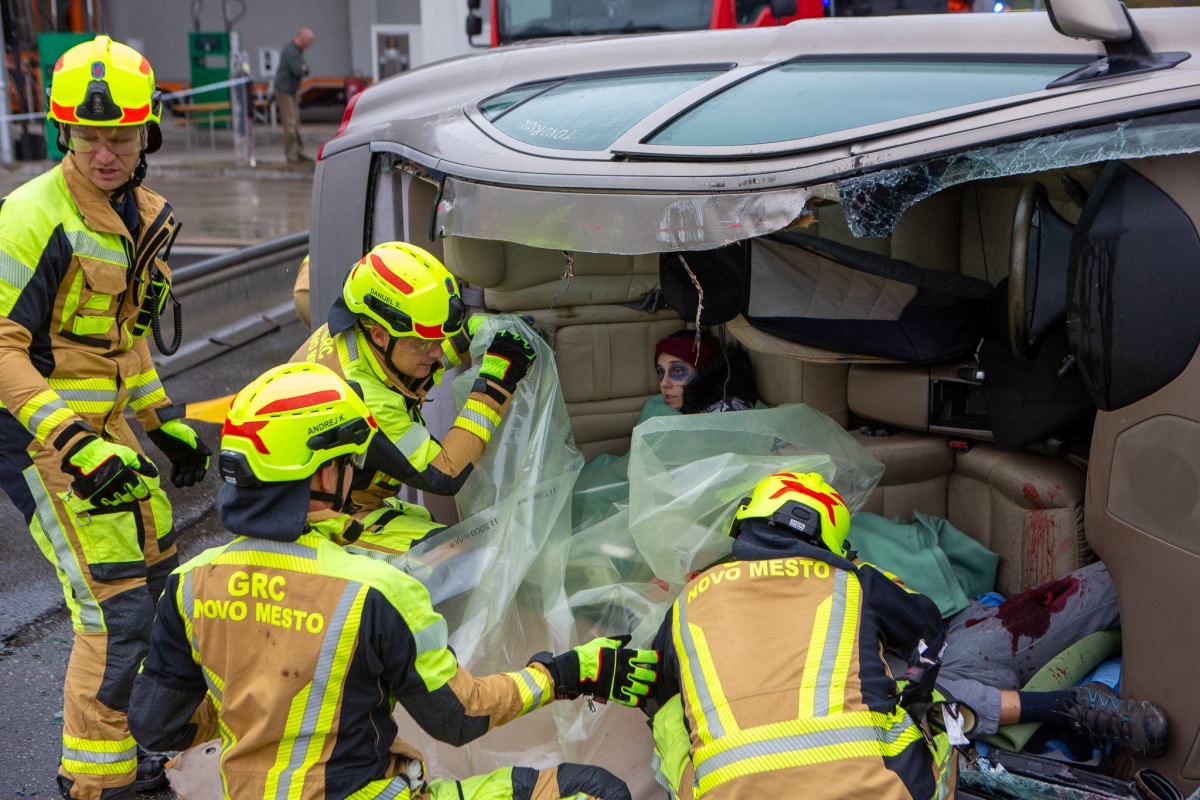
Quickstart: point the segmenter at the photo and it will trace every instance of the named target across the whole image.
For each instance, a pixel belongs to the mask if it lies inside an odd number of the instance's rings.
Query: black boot
[[[133,788],[138,792],[148,792],[168,786],[168,780],[165,770],[169,758],[166,754],[148,752],[141,745],[137,745],[137,770]]]

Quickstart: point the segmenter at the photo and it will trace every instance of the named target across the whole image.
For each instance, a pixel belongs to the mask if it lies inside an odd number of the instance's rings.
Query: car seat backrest
[[[632,307],[658,285],[658,255],[633,256],[573,253],[569,279],[563,277],[569,262],[564,252],[503,242],[449,237],[445,240],[446,264],[452,272],[472,284],[483,287],[484,303],[493,311],[530,314],[554,347],[556,365],[577,445],[588,459],[603,452],[621,453],[628,449],[630,434],[646,401],[659,390],[651,356],[658,340],[683,327],[678,315],[666,308],[651,312]]]
[[[917,430],[894,430],[871,425],[865,427],[881,435],[854,434],[859,442],[885,465],[884,476],[863,509],[887,516],[910,517],[913,510],[940,516],[1001,556],[996,589],[1006,596],[1063,575],[1095,559],[1084,537],[1083,510],[1086,471],[1065,460],[1031,452],[1005,452],[983,443],[967,444],[967,451],[950,451],[947,436],[928,433],[928,414],[920,415],[921,408],[928,408],[929,368],[853,365],[847,385],[847,404],[856,414],[876,410],[881,414],[893,411],[885,421],[891,425],[911,424]]]

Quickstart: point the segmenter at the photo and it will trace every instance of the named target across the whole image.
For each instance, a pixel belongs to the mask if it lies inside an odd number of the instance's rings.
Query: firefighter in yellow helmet
[[[62,163],[11,192],[0,209],[0,485],[21,511],[43,553],[56,566],[76,635],[64,687],[63,748],[58,784],[65,795],[83,800],[113,800],[165,782],[162,757],[141,754],[126,726],[125,710],[134,675],[148,646],[155,599],[177,561],[170,506],[153,463],[142,452],[124,416],[128,408],[172,463],[171,478],[176,486],[189,486],[204,478],[210,450],[182,420],[182,408],[172,406],[154,369],[146,339],[169,299],[169,273],[161,257],[176,228],[172,210],[163,198],[141,186],[146,153],[158,148],[161,102],[148,61],[134,50],[103,35],[67,51],[53,68],[48,117],[58,128],[60,144],[68,151]]]
[[[411,544],[439,529],[424,509],[393,499],[402,484],[437,495],[453,495],[464,484],[510,404],[512,393],[536,357],[532,345],[514,332],[496,334],[481,362],[480,376],[446,436],[440,442],[426,429],[421,408],[428,392],[440,379],[444,364],[456,365],[469,356],[470,334],[480,317],[469,320],[456,281],[436,257],[418,247],[401,241],[379,244],[352,267],[324,325],[317,329],[291,359],[324,364],[357,387],[380,425],[381,436],[376,439],[356,480],[353,498],[356,514],[368,530],[358,544],[359,552],[385,558],[405,551]]]
[[[800,786],[806,799],[855,797],[939,799],[953,793],[951,751],[943,734],[931,748],[921,727],[899,703],[898,689],[881,654],[881,647],[915,652],[923,639],[936,652],[942,623],[934,602],[910,592],[870,566],[849,560],[845,548],[850,514],[840,495],[817,474],[785,470],[765,478],[739,506],[731,527],[734,560],[714,565],[689,582],[664,619],[653,646],[661,652],[660,681],[652,688],[646,708],[653,721],[659,779],[679,798],[795,797]]]
[[[340,545],[354,538],[361,526],[341,509],[349,491],[351,458],[366,453],[377,423],[354,391],[328,368],[310,364],[286,364],[264,373],[234,398],[222,435],[219,470],[224,482],[217,501],[221,522],[238,537],[229,544],[205,551],[172,574],[159,605],[151,649],[133,691],[129,721],[137,738],[161,749],[179,750],[222,734],[221,761],[226,797],[319,800],[410,798],[435,800],[629,799],[626,784],[603,769],[572,764],[540,769],[514,767],[459,781],[429,779],[419,752],[399,738],[393,715],[397,701],[432,737],[460,745],[555,699],[589,694],[635,706],[655,678],[655,653],[621,648],[616,641],[601,638],[556,657],[541,653],[524,669],[477,678],[462,668],[447,643],[447,626],[419,581],[377,560],[346,552]]]

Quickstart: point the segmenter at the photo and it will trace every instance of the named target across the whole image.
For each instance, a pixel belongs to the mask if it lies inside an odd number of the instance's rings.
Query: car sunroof
[[[521,142],[556,149],[584,151],[605,150],[632,126],[670,100],[724,71],[716,68],[708,70],[694,70],[651,73],[606,75],[601,77],[568,79],[532,86],[516,87],[479,103],[480,112],[500,131]]]
[[[691,147],[754,145],[798,140],[1044,90],[1048,83],[1080,65],[1072,61],[1029,63],[998,61],[897,60],[857,61],[791,61],[759,73],[708,98],[671,121],[645,140],[646,144]]]

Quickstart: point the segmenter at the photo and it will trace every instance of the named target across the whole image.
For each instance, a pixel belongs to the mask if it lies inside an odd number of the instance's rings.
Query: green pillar
[[[94,40],[95,35],[90,33],[48,32],[37,34],[38,52],[41,68],[43,91],[48,90],[51,84],[54,66],[62,55],[74,46]],[[48,158],[60,160],[66,155],[57,146],[58,133],[56,126],[47,120],[45,126]],[[47,98],[45,107],[49,108]]]

